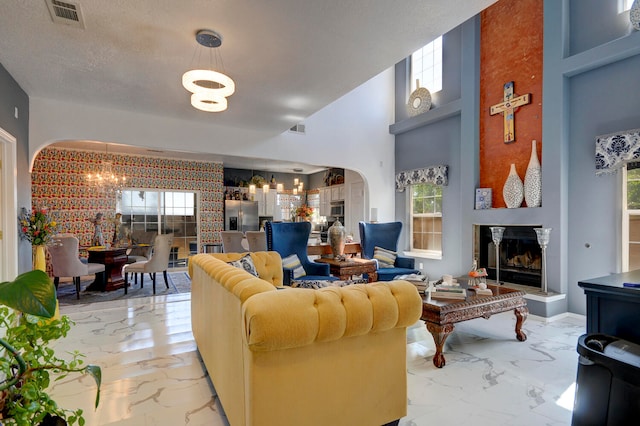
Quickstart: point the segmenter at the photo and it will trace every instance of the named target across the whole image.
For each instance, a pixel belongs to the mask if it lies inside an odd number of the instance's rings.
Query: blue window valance
[[[614,173],[619,169],[630,163],[640,161],[640,129],[633,129],[605,135],[597,136],[596,141],[595,159],[596,165],[596,175]]]
[[[399,172],[396,176],[396,191],[403,192],[407,186],[419,183],[429,183],[442,186],[446,186],[448,183],[448,165],[438,165],[412,170]]]

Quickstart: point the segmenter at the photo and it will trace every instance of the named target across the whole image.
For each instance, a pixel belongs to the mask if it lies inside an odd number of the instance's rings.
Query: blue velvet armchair
[[[366,223],[361,221],[359,224],[359,231],[363,258],[373,259],[375,247],[383,248],[397,253],[397,246],[402,226],[402,222],[376,223]],[[382,268],[378,267],[377,272],[379,281],[391,281],[396,275],[413,274],[418,274],[419,270],[415,269],[415,262],[413,258],[404,257],[397,255],[393,268]]]
[[[268,221],[265,226],[267,245],[267,250],[278,252],[283,259],[295,253],[306,273],[306,275],[300,279],[309,280],[335,280],[335,277],[330,276],[329,265],[325,264],[316,263],[309,260],[307,252],[308,241],[311,230],[311,224],[308,222],[273,222]],[[293,269],[283,268],[283,285],[290,285],[293,279]]]

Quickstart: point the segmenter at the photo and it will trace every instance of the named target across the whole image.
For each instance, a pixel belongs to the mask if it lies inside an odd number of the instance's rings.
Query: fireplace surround
[[[539,289],[542,285],[542,251],[537,241],[537,237],[534,228],[540,228],[542,225],[474,225],[474,256],[478,261],[478,267],[486,267],[489,279],[496,280],[496,257],[495,246],[492,240],[490,226],[503,226],[505,229],[502,240],[499,246],[500,276],[500,282],[524,285]]]

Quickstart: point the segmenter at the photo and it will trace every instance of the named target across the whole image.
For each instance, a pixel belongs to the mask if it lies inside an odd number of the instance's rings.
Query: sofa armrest
[[[415,260],[416,259],[407,257],[397,256],[396,259],[395,266],[401,268],[415,269]]]

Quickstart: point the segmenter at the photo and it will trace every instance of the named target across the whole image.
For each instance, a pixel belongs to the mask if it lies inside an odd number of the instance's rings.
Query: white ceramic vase
[[[524,198],[524,190],[523,183],[516,171],[515,164],[511,164],[510,168],[510,172],[507,178],[503,187],[503,198],[508,209],[509,208],[519,208],[521,205]]]
[[[640,0],[635,0],[632,5],[630,9],[630,20],[633,27],[635,29],[640,31]]]
[[[542,195],[541,186],[541,167],[537,153],[537,144],[536,140],[532,140],[532,149],[529,163],[525,174],[524,185],[524,198],[528,207],[540,207]]]

